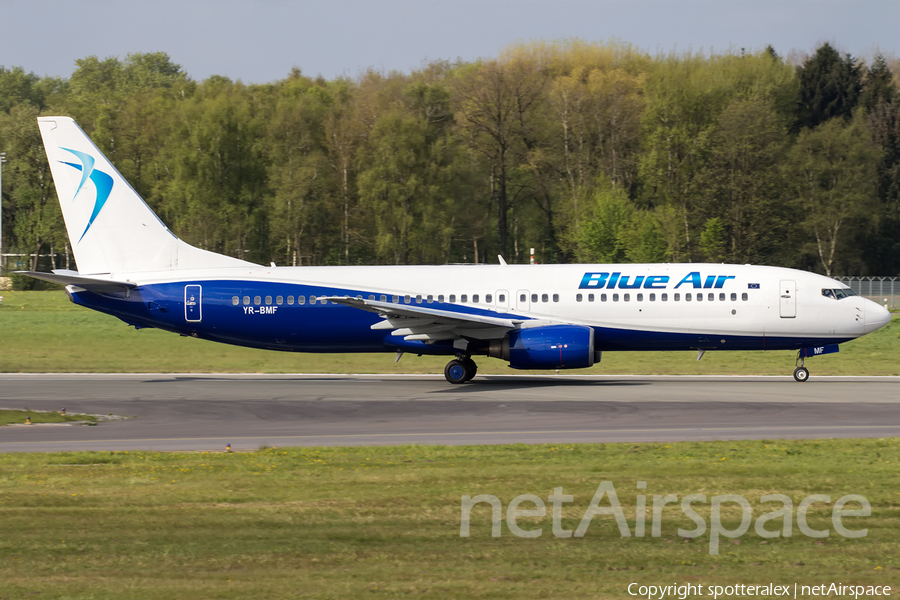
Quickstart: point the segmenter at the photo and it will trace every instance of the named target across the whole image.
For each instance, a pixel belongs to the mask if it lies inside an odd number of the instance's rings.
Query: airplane
[[[512,369],[576,369],[594,366],[606,351],[697,350],[697,361],[709,350],[797,350],[794,378],[801,382],[809,379],[805,358],[838,352],[838,345],[879,329],[892,319],[886,308],[857,295],[843,283],[817,274],[780,267],[721,264],[616,264],[508,265],[501,256],[495,265],[285,267],[259,265],[191,246],[172,233],[70,117],[37,118],[78,271],[22,272],[33,277],[64,285],[69,299],[75,304],[112,315],[137,329],[152,327],[190,337],[255,348],[295,352],[391,352],[449,356],[444,375],[451,384],[464,384],[478,373],[473,356],[489,356],[507,361]]]

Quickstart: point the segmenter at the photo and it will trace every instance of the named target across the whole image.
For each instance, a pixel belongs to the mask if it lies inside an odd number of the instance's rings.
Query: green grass
[[[0,409],[0,426],[14,424],[21,424],[25,423],[26,416],[30,418],[32,424],[52,423],[59,423],[85,421],[93,423],[97,422],[96,416],[81,414],[68,414],[64,415],[60,412],[54,411],[39,411]]]
[[[246,453],[198,453],[98,452],[0,455],[0,598],[132,599],[157,598],[628,598],[627,584],[829,583],[900,584],[900,494],[897,487],[900,439],[860,440],[698,442],[694,443],[453,447],[430,446],[268,449]],[[709,534],[685,542],[676,531],[695,527],[676,504],[664,508],[660,538],[650,536],[652,495],[707,494],[740,494],[749,500],[756,518],[781,504],[760,505],[761,495],[787,494],[796,506],[806,496],[860,494],[871,502],[871,516],[846,519],[850,529],[868,528],[868,536],[852,540],[837,535],[831,524],[831,504],[814,504],[809,514],[810,528],[832,530],[828,538],[816,540],[799,534],[795,517],[792,537],[763,540],[751,529],[734,543],[723,538],[719,555],[709,555]],[[647,536],[622,538],[611,516],[596,516],[583,538],[552,536],[550,515],[519,520],[523,529],[544,529],[541,538],[515,538],[504,521],[500,538],[490,537],[490,507],[481,504],[473,510],[470,538],[459,536],[461,496],[493,493],[506,507],[515,496],[530,493],[546,499],[556,486],[575,499],[563,509],[562,528],[574,530],[600,482],[612,481],[632,533],[637,494],[647,494]],[[723,511],[725,526],[736,528],[740,513]],[[709,524],[709,504],[693,504],[702,518]],[[637,491],[635,481],[647,481],[646,490]]]
[[[62,291],[37,291],[33,292],[5,292],[0,309],[0,372],[202,372],[315,373],[442,373],[447,357],[419,357],[408,355],[396,364],[392,353],[360,354],[303,354],[247,349],[183,337],[153,329],[136,331],[117,319],[71,304]],[[755,352],[713,352],[696,361],[696,352],[605,352],[602,362],[589,369],[562,372],[576,374],[730,374],[787,375],[792,372],[796,353],[792,351]],[[807,365],[813,375],[900,375],[900,317],[896,316],[891,324],[874,333],[842,345],[841,353],[808,360]],[[516,374],[502,360],[478,357],[479,374]]]

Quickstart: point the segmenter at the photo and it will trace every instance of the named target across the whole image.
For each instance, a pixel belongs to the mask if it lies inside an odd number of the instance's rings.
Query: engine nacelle
[[[591,327],[568,325],[549,325],[537,327],[513,330],[502,340],[491,342],[487,355],[509,361],[511,369],[566,369],[591,367],[599,358],[594,350],[594,331]]]

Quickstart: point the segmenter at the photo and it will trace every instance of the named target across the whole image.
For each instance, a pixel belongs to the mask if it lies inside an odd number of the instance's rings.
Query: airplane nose
[[[871,301],[867,301],[866,305],[865,318],[866,332],[872,332],[890,323],[892,316],[888,309],[878,303]]]

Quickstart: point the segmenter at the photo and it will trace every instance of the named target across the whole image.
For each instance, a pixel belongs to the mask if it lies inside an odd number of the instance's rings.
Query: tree
[[[870,114],[879,104],[890,104],[896,96],[897,92],[896,83],[883,55],[879,54],[874,60],[872,66],[868,69],[866,79],[863,86],[860,100],[860,104]]]
[[[9,237],[4,236],[4,242],[9,246],[18,246],[33,256],[29,269],[38,270],[38,255],[51,246],[65,248],[66,240],[60,207],[56,195],[36,119],[39,113],[38,109],[26,103],[13,106],[9,115],[0,113],[0,137],[3,141],[4,151],[8,153],[9,161],[4,167],[3,179],[8,191],[4,208],[4,232],[12,232],[12,244]]]
[[[261,88],[250,88],[215,75],[202,83],[194,96],[179,105],[169,155],[171,174],[164,191],[166,202],[178,216],[176,222],[187,240],[205,249],[254,261],[267,263],[272,258],[268,245],[267,182],[264,158],[264,119]]]
[[[787,243],[785,223],[790,220],[784,210],[783,193],[782,163],[788,143],[787,131],[770,103],[758,99],[734,100],[720,116],[710,139],[709,158],[697,178],[698,184],[697,217],[702,223],[707,241],[701,240],[700,246],[707,258],[715,262],[730,261],[738,264],[753,263],[770,263]],[[722,240],[723,247],[709,245],[711,223]]]
[[[510,191],[511,170],[521,161],[516,159],[524,153],[522,126],[541,96],[544,82],[542,74],[524,60],[502,61],[494,60],[460,72],[455,91],[459,115],[458,120],[470,146],[487,159],[490,166],[492,197],[496,202],[496,233],[500,253],[508,257],[510,250],[509,212],[517,195]]]
[[[6,68],[0,65],[0,112],[9,113],[14,105],[27,104],[39,109],[45,108],[48,97],[52,94],[61,90],[65,86],[61,80],[47,77],[39,78],[33,73],[26,73],[22,67]]]
[[[866,240],[859,240],[865,247],[866,262],[874,274],[900,274],[900,103],[896,97],[892,103],[879,103],[868,116],[868,123],[874,143],[882,150],[877,166],[878,209],[874,212],[878,216],[875,229]]]
[[[596,191],[590,205],[588,217],[582,222],[578,237],[578,245],[576,256],[579,262],[600,263],[617,263],[626,262],[626,234],[631,224],[635,209],[623,189],[611,187]]]
[[[267,179],[274,195],[269,212],[269,220],[274,246],[287,264],[295,265],[324,263],[333,250],[341,247],[340,206],[336,192],[338,184],[336,174],[330,167],[327,154],[325,135],[325,120],[332,98],[326,86],[314,83],[295,70],[290,77],[278,86],[273,113],[269,119],[266,140]]]
[[[850,118],[855,107],[858,103],[862,86],[862,68],[848,53],[843,57],[829,44],[825,42],[798,70],[800,85],[800,94],[796,117],[796,127],[813,128],[826,121],[835,117]]]
[[[845,125],[840,119],[831,120],[812,130],[803,130],[789,154],[786,168],[797,202],[798,213],[803,215],[803,225],[813,236],[815,254],[826,275],[831,276],[837,264],[846,264],[853,258],[849,247],[838,253],[842,241],[853,237],[854,229],[861,228],[870,223],[876,196],[875,177],[875,166],[879,157],[879,151],[867,136],[861,119],[857,118]]]

